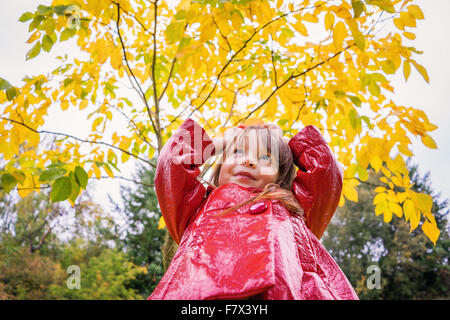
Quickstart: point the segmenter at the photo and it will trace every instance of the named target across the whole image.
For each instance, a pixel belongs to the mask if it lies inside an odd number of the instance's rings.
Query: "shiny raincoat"
[[[166,143],[159,156],[155,178],[155,186],[160,207],[169,232],[179,247],[168,269],[149,299],[238,299],[251,297],[261,299],[359,299],[351,285],[339,267],[319,241],[337,207],[342,188],[342,171],[319,131],[314,126],[307,126],[290,139],[289,144],[298,170],[291,189],[305,212],[305,219],[287,210],[278,200],[262,199],[224,215],[216,216],[225,209],[242,202],[255,195],[260,189],[244,187],[234,183],[229,183],[216,188],[205,188],[197,179],[200,173],[199,167],[214,153],[214,145],[203,129],[193,119],[187,119]],[[193,137],[194,131],[202,133],[204,137],[200,143],[181,137],[187,133]]]

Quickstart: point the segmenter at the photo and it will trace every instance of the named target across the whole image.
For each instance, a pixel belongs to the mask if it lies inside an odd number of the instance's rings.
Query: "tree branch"
[[[67,134],[56,132],[44,130],[37,130],[19,121],[3,117],[0,117],[0,119],[18,124],[38,134],[49,134],[63,136],[69,138],[71,138],[80,142],[87,143],[104,145],[111,148],[118,150],[133,157],[146,163],[152,166],[152,167],[156,167],[156,165],[140,157],[121,148],[105,142],[99,141],[94,141],[83,139]]]
[[[152,73],[151,77],[152,77],[153,92],[155,108],[156,127],[158,131],[154,131],[157,137],[158,145],[158,155],[162,147],[162,139],[160,129],[160,122],[159,117],[160,113],[159,106],[159,101],[157,93],[157,88],[155,72],[156,65],[157,45],[157,41],[156,37],[157,31],[157,13],[158,5],[157,7],[158,0],[155,0],[154,5],[154,20],[153,43],[153,55],[151,71]]]
[[[304,71],[298,74],[293,74],[284,81],[281,85],[277,86],[276,87],[274,91],[272,91],[270,95],[259,105],[254,109],[245,117],[239,120],[239,122],[240,122],[249,118],[252,114],[258,110],[268,102],[273,95],[290,81],[298,77],[302,76],[328,62],[334,58],[338,56],[343,52],[354,46],[355,44],[353,43],[342,50],[336,53],[332,56],[325,60],[313,66],[308,68]]]
[[[117,17],[116,24],[117,30],[123,53],[125,62],[127,66],[128,70],[135,82],[137,86],[140,93],[140,95],[144,102],[147,112],[152,124],[153,128],[158,139],[158,151],[160,150],[161,146],[160,135],[158,134],[159,130],[158,131],[159,128],[155,125],[148,102],[142,89],[128,62],[125,46],[123,39],[120,32],[120,12],[121,8],[119,3],[113,2],[117,7]]]

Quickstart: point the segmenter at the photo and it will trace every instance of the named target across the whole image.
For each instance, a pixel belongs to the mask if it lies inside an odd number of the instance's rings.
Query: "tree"
[[[404,157],[413,156],[409,148],[414,138],[420,138],[423,144],[433,149],[437,147],[429,132],[437,129],[422,110],[397,105],[393,96],[392,76],[402,70],[406,81],[413,67],[429,82],[428,73],[416,58],[421,52],[410,45],[418,20],[424,19],[421,9],[410,0],[269,1],[265,0],[182,0],[174,5],[165,1],[123,0],[100,1],[90,0],[54,0],[51,6],[41,5],[34,11],[24,13],[18,20],[29,24],[30,46],[27,59],[35,58],[43,51],[49,52],[60,43],[70,39],[81,51],[81,57],[68,54],[59,58],[59,67],[44,74],[25,78],[22,84],[16,86],[0,78],[1,128],[0,149],[7,164],[1,175],[1,186],[8,191],[17,188],[20,196],[26,196],[32,188],[51,186],[51,200],[73,202],[91,179],[118,178],[123,163],[131,159],[152,167],[164,143],[186,117],[193,117],[214,137],[228,127],[256,118],[279,123],[285,135],[292,137],[303,126],[314,125],[321,129],[344,168],[345,179],[341,205],[347,200],[358,202],[356,185],[367,180],[370,167],[382,172],[375,211],[383,216],[386,223],[391,222],[393,214],[404,217],[414,230],[423,220],[422,230],[434,243],[439,235],[435,217],[431,213],[432,200],[427,194],[413,191]],[[84,117],[93,125],[87,137],[78,137],[65,133],[42,129],[48,113],[59,108],[63,110],[79,110],[80,120]],[[58,136],[61,150],[57,153],[37,147],[41,136]],[[127,132],[108,130],[116,119],[125,120]],[[379,25],[385,25],[390,32],[383,32]],[[205,167],[205,174],[212,163],[213,159]]]
[[[64,278],[63,272],[59,264],[54,262],[50,258],[31,253],[26,247],[7,247],[2,245],[0,252],[0,299],[36,299],[40,300],[50,298],[53,283],[63,282]]]
[[[84,300],[88,299],[115,300],[125,299],[128,300],[143,299],[136,290],[130,287],[129,282],[134,280],[139,274],[148,272],[146,269],[135,265],[129,261],[124,253],[116,249],[109,248],[105,248],[92,241],[87,241],[77,238],[66,246],[61,262],[61,266],[65,271],[70,266],[77,266],[80,270],[80,289],[75,289],[69,288],[65,281],[55,283],[51,288],[50,293],[50,297],[60,299],[71,299]]]
[[[145,267],[147,272],[142,274],[129,284],[146,298],[149,296],[159,282],[164,272],[162,258],[161,246],[163,245],[164,231],[158,228],[159,220],[161,216],[155,191],[152,187],[155,173],[153,168],[148,169],[140,165],[137,170],[135,180],[139,182],[138,186],[134,188],[123,186],[120,189],[121,198],[123,210],[119,204],[116,204],[116,210],[124,215],[126,220],[122,227],[123,233],[116,241],[118,249],[125,251],[130,261],[138,266]],[[115,203],[114,198],[110,202]]]
[[[436,194],[432,189],[428,174],[421,176],[418,172],[418,166],[410,166],[410,177],[413,184],[413,190],[431,195],[433,199],[433,206],[432,211],[436,219],[438,227],[443,231],[440,238],[434,246],[418,229],[412,230],[404,220],[395,217],[391,224],[385,224],[380,216],[373,216],[374,204],[373,189],[377,188],[376,184],[379,174],[371,173],[368,182],[357,187],[360,198],[358,203],[346,203],[344,207],[339,209],[328,228],[323,239],[323,243],[348,277],[361,299],[448,299],[450,295],[450,270],[449,266],[450,252],[450,239],[448,219],[449,215],[448,200],[440,201],[440,194]],[[381,283],[379,288],[372,289],[367,286],[367,282],[373,273],[369,266],[379,267]]]

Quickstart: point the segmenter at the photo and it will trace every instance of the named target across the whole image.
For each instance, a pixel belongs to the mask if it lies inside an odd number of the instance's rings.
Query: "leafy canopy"
[[[203,125],[211,136],[221,133],[226,127],[257,118],[278,123],[289,137],[306,125],[315,125],[323,132],[344,168],[345,178],[341,206],[346,200],[358,201],[357,185],[367,180],[369,167],[383,174],[374,200],[376,214],[384,216],[385,222],[390,222],[393,215],[405,218],[413,231],[423,218],[423,231],[434,243],[440,234],[431,211],[432,199],[428,195],[413,191],[404,159],[413,155],[409,147],[417,137],[429,148],[438,148],[429,133],[437,128],[420,109],[396,105],[391,82],[394,74],[402,72],[406,81],[414,68],[429,83],[428,71],[416,60],[420,52],[411,45],[418,20],[425,19],[421,9],[410,0],[253,1],[247,0],[183,0],[174,2],[142,0],[54,0],[51,6],[38,6],[36,10],[24,13],[18,20],[28,24],[30,33],[28,59],[35,58],[66,41],[71,41],[80,51],[80,57],[71,52],[59,59],[59,67],[44,74],[26,78],[17,88],[4,79],[0,80],[1,125],[0,149],[7,166],[1,173],[1,186],[8,191],[15,189],[23,196],[41,186],[51,186],[53,201],[68,200],[73,203],[91,178],[118,177],[121,164],[133,159],[155,166],[149,159],[158,154],[165,142],[185,118],[192,116]],[[92,124],[86,138],[41,129],[52,109],[78,110],[81,118]],[[39,143],[44,134],[59,137],[57,150],[40,150]],[[118,118],[126,122],[126,130],[108,130]]]

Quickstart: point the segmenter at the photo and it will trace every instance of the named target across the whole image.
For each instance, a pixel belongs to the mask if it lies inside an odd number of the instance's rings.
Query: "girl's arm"
[[[299,168],[293,181],[292,190],[295,196],[304,210],[306,220],[306,224],[316,237],[320,239],[331,219],[338,205],[341,195],[343,180],[343,174],[342,167],[338,164],[329,147],[318,129],[311,125],[306,127],[296,134],[289,142],[289,146],[292,152],[294,158],[294,162]]]
[[[204,187],[197,179],[200,173],[200,166],[211,156],[215,154],[215,147],[212,141],[205,131],[193,120],[188,118],[169,139],[163,147],[159,156],[155,176],[155,188],[158,200],[163,217],[169,232],[176,243],[179,243],[190,219],[199,207],[204,198],[206,191]]]

